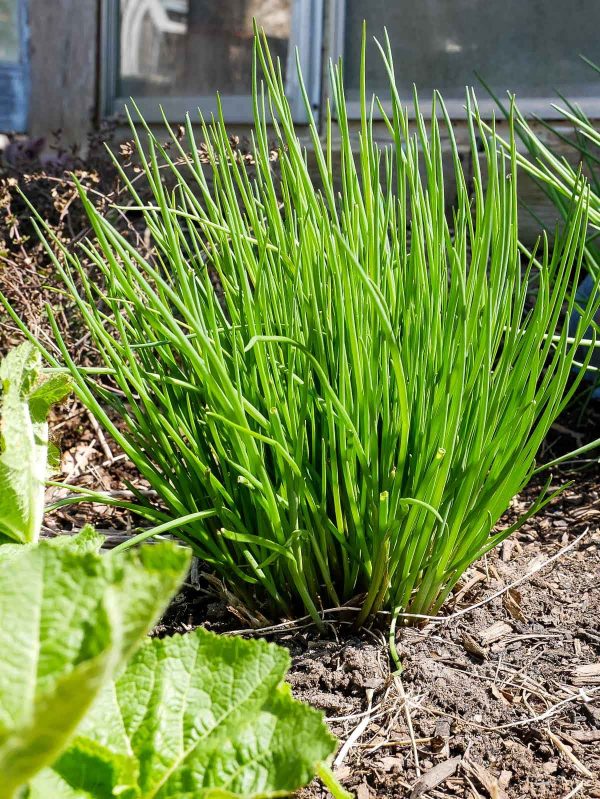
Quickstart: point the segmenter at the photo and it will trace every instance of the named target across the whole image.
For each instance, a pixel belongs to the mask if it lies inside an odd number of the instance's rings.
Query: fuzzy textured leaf
[[[126,662],[157,619],[183,578],[189,563],[189,551],[167,543],[139,549],[118,557],[101,556],[94,551],[99,541],[87,529],[81,538],[57,544],[43,542],[36,546],[0,546],[0,737],[0,770],[4,798],[16,795],[17,789],[59,756],[103,687]]]
[[[44,506],[44,484],[47,476],[49,444],[46,417],[51,406],[60,401],[69,393],[71,385],[69,377],[59,374],[43,379],[40,374],[40,354],[29,344],[23,344],[10,352],[0,363],[0,536],[22,543],[37,541],[42,519]]]
[[[121,677],[106,689],[85,720],[68,750],[33,782],[28,799],[41,799],[51,793],[57,799],[102,799],[117,795],[122,799],[222,799],[271,797],[287,795],[311,780],[318,766],[334,752],[335,740],[326,727],[319,712],[293,699],[288,685],[282,682],[291,661],[286,650],[265,642],[218,636],[201,628],[184,636],[148,640],[138,651]]]

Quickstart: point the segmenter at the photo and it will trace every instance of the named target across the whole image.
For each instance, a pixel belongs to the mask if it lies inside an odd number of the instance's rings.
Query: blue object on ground
[[[594,287],[595,281],[591,275],[587,275],[578,288],[576,294],[576,301],[582,306],[586,304]],[[588,369],[584,375],[584,379],[591,383],[600,383],[600,372]],[[598,346],[591,358],[590,365],[596,369],[600,369],[600,337],[598,341]],[[575,310],[570,321],[569,330],[571,336],[575,334],[578,322],[580,318],[580,314]],[[600,399],[600,385],[593,390],[592,395],[593,399]],[[589,339],[593,339],[593,331],[590,326],[584,334],[584,338]],[[600,325],[600,310],[595,317],[596,324]],[[576,358],[581,361],[585,356],[585,351],[582,347],[581,357]],[[574,371],[577,371],[579,367],[574,367]]]

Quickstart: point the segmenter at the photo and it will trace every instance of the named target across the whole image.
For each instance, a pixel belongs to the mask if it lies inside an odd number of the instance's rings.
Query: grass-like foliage
[[[157,492],[163,507],[144,509],[144,515],[181,536],[250,604],[259,600],[288,615],[305,610],[318,619],[318,606],[360,601],[359,623],[382,607],[422,614],[435,613],[467,567],[512,532],[494,526],[533,473],[538,447],[564,405],[573,355],[599,301],[594,291],[572,340],[562,313],[571,314],[586,225],[586,195],[579,190],[560,239],[529,256],[518,243],[516,151],[513,137],[506,151],[485,133],[473,100],[467,97],[473,178],[467,182],[443,101],[436,96],[430,126],[425,123],[415,96],[413,127],[396,88],[390,46],[381,48],[389,77],[389,97],[370,101],[365,86],[364,40],[359,135],[354,149],[339,64],[331,72],[334,113],[327,116],[323,142],[312,122],[308,150],[295,131],[279,68],[258,35],[255,49],[253,163],[236,157],[222,117],[201,125],[204,147],[200,150],[189,118],[182,142],[174,131],[168,150],[143,122],[133,129],[139,161],[154,200],[144,203],[127,177],[132,206],[142,210],[157,254],[146,260],[81,192],[96,238],[81,245],[83,254],[100,269],[104,281],[91,281],[80,259],[49,238],[48,247],[106,368],[80,369],[53,324],[62,354],[48,359],[71,370],[76,391]],[[372,118],[380,113],[392,144],[380,146]],[[275,136],[279,175],[275,175],[270,142]],[[223,297],[214,292],[211,274],[218,276]]]
[[[533,129],[529,120],[519,111],[517,106],[510,107],[497,96],[485,81],[479,79],[507,119],[513,112],[516,132],[527,150],[529,158],[519,154],[518,161],[547,195],[563,220],[568,218],[574,193],[584,187],[579,177],[583,171],[589,184],[589,212],[590,230],[588,234],[584,259],[585,268],[596,276],[600,270],[600,246],[598,230],[600,226],[600,131],[596,120],[590,118],[580,106],[562,94],[558,94],[558,102],[552,106],[560,116],[560,124],[554,124],[535,116],[535,122],[551,134],[551,142],[559,143],[563,155],[559,155],[552,143],[543,142]],[[589,67],[600,76],[600,67],[583,57]],[[498,138],[507,148],[510,143]],[[573,127],[569,130],[564,123]]]
[[[583,258],[583,268],[587,275],[579,287],[579,296],[584,299],[600,275],[600,128],[595,120],[589,117],[581,107],[562,94],[558,95],[559,101],[552,106],[560,116],[559,122],[553,124],[539,117],[534,118],[536,124],[552,134],[546,142],[542,141],[533,128],[531,122],[519,110],[513,98],[508,97],[510,102],[503,102],[484,81],[480,80],[507,120],[513,115],[515,132],[528,153],[517,155],[518,164],[524,169],[546,195],[557,213],[557,217],[568,223],[574,195],[583,190],[587,191],[588,215],[589,222]],[[592,396],[597,400],[600,359],[600,342],[596,341],[595,353],[585,373],[586,381],[596,383]],[[587,443],[570,455],[583,454],[600,445],[600,438]],[[590,340],[593,331],[598,334],[598,315],[584,337]],[[589,67],[600,77],[600,67],[583,57]],[[508,150],[511,143],[497,135],[498,142]],[[528,208],[529,212],[543,224],[532,209]],[[586,177],[586,185],[581,180],[582,171]]]

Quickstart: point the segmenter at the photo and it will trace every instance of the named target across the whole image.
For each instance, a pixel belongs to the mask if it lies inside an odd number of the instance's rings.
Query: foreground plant
[[[333,754],[337,742],[324,725],[321,713],[292,699],[289,687],[283,680],[291,663],[287,650],[265,642],[218,636],[200,628],[186,635],[147,640],[118,679],[106,687],[63,755],[33,782],[27,799],[69,798],[74,788],[82,798],[101,799],[100,789],[110,786],[114,795],[128,799],[253,799],[289,795],[320,774],[339,799],[348,796],[335,782],[323,762]]]
[[[201,125],[204,143],[199,149],[189,118],[182,143],[174,132],[167,151],[144,123],[132,127],[139,161],[154,202],[144,205],[125,172],[132,208],[142,212],[156,251],[147,259],[80,193],[97,239],[83,243],[81,257],[66,250],[46,227],[47,247],[104,364],[93,371],[78,366],[49,311],[61,354],[44,353],[51,364],[69,369],[77,393],[157,492],[161,506],[144,505],[141,512],[164,529],[169,526],[226,579],[249,606],[258,602],[286,614],[309,613],[320,624],[318,606],[360,601],[359,623],[381,608],[418,614],[436,613],[466,568],[512,532],[494,526],[533,473],[539,445],[572,393],[564,394],[574,354],[599,302],[594,289],[571,341],[567,339],[586,228],[586,192],[578,189],[562,236],[531,255],[518,245],[517,158],[513,134],[505,151],[486,135],[473,100],[468,98],[474,185],[468,187],[444,104],[436,95],[428,131],[416,100],[414,133],[395,85],[390,44],[382,52],[389,77],[389,107],[366,97],[363,43],[359,148],[353,153],[340,64],[331,71],[337,135],[328,114],[324,145],[312,121],[310,155],[295,132],[279,69],[272,63],[265,41],[257,38],[253,85],[255,120],[253,158],[237,159],[222,118]],[[446,211],[444,147],[456,195],[449,218]],[[372,126],[377,108],[392,142],[382,148]],[[100,270],[104,281],[91,280],[83,264],[87,258]],[[339,140],[340,169],[334,168],[334,138]],[[478,139],[483,142],[484,180],[479,168]],[[278,144],[273,154],[269,142],[271,120]],[[533,278],[538,288],[531,302],[527,296]]]
[[[119,558],[101,557],[96,552],[102,539],[88,528],[77,538],[63,538],[34,545],[5,545],[0,547],[0,764],[2,778],[2,797],[29,796],[21,790],[43,769],[50,766],[65,748],[104,687],[124,665],[157,620],[184,577],[189,563],[189,553],[171,543],[137,550]],[[53,797],[72,796],[55,790],[44,795]]]
[[[48,464],[56,465],[53,448],[49,441],[47,418],[50,407],[63,399],[70,391],[70,379],[66,374],[42,375],[40,353],[31,344],[25,343],[11,351],[0,363],[0,542],[11,540],[23,543],[37,541],[44,511],[45,482],[48,478]]]
[[[189,566],[189,551],[168,542],[119,554],[97,554],[103,539],[88,528],[77,537],[65,537],[34,545],[7,545],[0,547],[0,763],[3,799],[106,799],[115,795],[125,799],[243,799],[286,795],[309,782],[318,771],[338,797],[345,796],[324,764],[337,745],[318,712],[292,699],[290,689],[283,681],[291,660],[286,650],[264,642],[221,637],[201,629],[187,635],[153,640],[145,637],[179,586]]]

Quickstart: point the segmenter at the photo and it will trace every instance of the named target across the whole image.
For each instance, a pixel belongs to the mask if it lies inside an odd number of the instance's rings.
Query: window
[[[343,48],[346,84],[350,100],[358,100],[359,86],[361,23],[366,18],[368,34],[383,40],[383,27],[388,26],[399,89],[409,103],[412,97],[412,85],[416,84],[423,104],[431,98],[432,89],[439,89],[455,117],[463,109],[466,86],[478,86],[476,71],[502,96],[507,89],[516,93],[521,110],[548,115],[559,91],[592,113],[598,110],[599,77],[579,56],[580,52],[598,61],[598,30],[600,26],[600,4],[595,0],[536,0],[368,0],[346,0],[342,5],[344,20],[344,31],[337,49]],[[370,45],[368,51],[368,86],[373,89],[385,85],[384,69],[376,46]],[[477,93],[482,109],[492,104],[485,101],[486,93],[481,88]]]
[[[366,19],[368,31],[368,87],[376,91],[386,83],[381,57],[371,37],[382,38],[385,25],[391,39],[399,89],[409,104],[415,82],[425,110],[434,87],[441,91],[452,116],[463,118],[465,85],[478,87],[476,71],[503,96],[506,89],[516,92],[521,111],[551,117],[557,91],[579,103],[589,115],[600,117],[600,77],[578,57],[580,53],[600,62],[596,41],[600,23],[600,2],[592,0],[510,0],[103,0],[105,39],[104,111],[110,113],[119,110],[132,95],[149,121],[159,121],[158,105],[162,104],[169,119],[179,122],[185,113],[199,107],[206,115],[215,110],[215,92],[221,92],[226,119],[234,123],[251,121],[250,83],[253,16],[265,29],[273,52],[281,59],[296,120],[302,122],[306,118],[296,79],[295,50],[297,46],[311,101],[317,111],[324,101],[319,95],[329,59],[343,56],[350,117],[359,117],[358,88],[362,20]],[[481,112],[491,111],[493,104],[482,87],[477,91]]]
[[[24,44],[25,28],[25,15],[24,0],[0,0],[0,130],[22,132],[26,129],[27,117],[27,49]]]
[[[295,47],[299,49],[309,94],[317,107],[320,76],[320,32],[322,13],[322,0],[119,0],[109,0],[105,5],[105,39],[112,43],[111,64],[105,76],[105,111],[110,113],[122,107],[133,96],[149,122],[160,119],[158,105],[162,105],[168,117],[175,121],[199,107],[205,115],[216,110],[215,95],[220,92],[226,118],[231,122],[246,122],[252,120],[251,83],[253,17],[264,28],[273,54],[279,56],[283,66],[296,118],[303,122],[304,113],[295,73]]]

